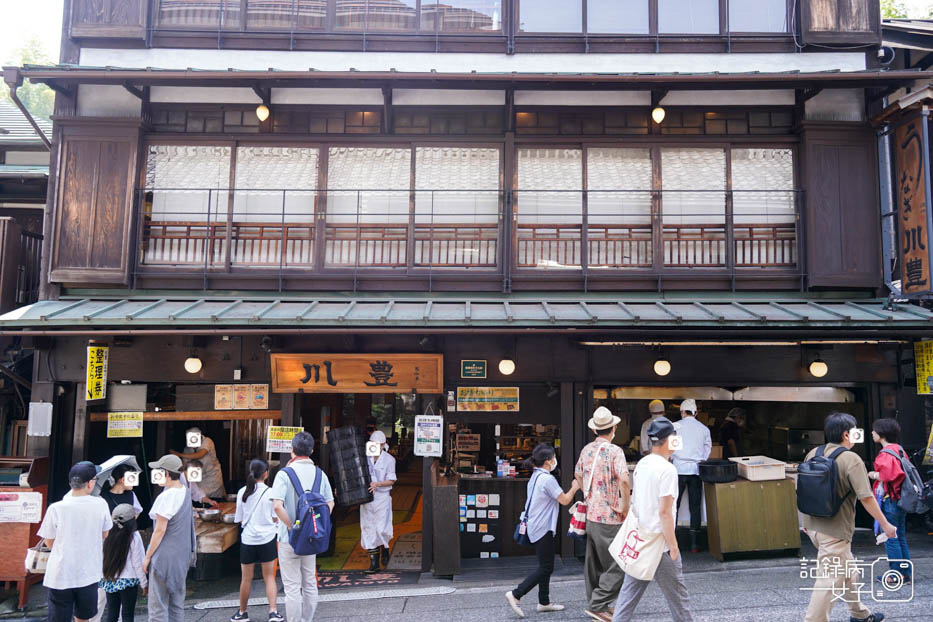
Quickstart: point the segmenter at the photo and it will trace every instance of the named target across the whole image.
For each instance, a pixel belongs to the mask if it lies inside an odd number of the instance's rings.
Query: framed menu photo
[[[241,410],[250,409],[251,393],[251,385],[234,385],[234,409]]]

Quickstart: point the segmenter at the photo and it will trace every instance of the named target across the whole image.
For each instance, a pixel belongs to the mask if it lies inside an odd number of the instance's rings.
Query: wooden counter
[[[498,505],[492,505],[490,501],[485,508],[467,505],[467,511],[473,511],[474,515],[463,522],[459,517],[459,498],[457,519],[462,525],[476,524],[476,531],[470,533],[465,525],[464,531],[459,532],[461,554],[461,558],[479,558],[483,552],[491,554],[496,553],[499,557],[529,555],[534,554],[534,548],[517,546],[512,536],[525,504],[528,478],[461,478],[458,487],[459,496],[494,495],[498,496]],[[488,518],[489,509],[497,512],[497,518],[492,519]],[[490,542],[482,542],[485,535],[491,535],[494,539]],[[477,515],[484,509],[487,517],[483,518]],[[486,528],[485,533],[479,530]]]
[[[792,479],[765,481],[751,481],[740,478],[730,483],[704,484],[710,553],[722,562],[728,553],[786,550],[799,550],[801,545],[797,514],[795,485]]]

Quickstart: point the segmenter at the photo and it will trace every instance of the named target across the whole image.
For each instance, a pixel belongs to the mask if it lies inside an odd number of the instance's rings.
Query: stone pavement
[[[800,588],[812,585],[812,581],[799,578],[799,565],[756,568],[705,569],[687,573],[686,581],[696,622],[708,622],[802,620],[810,594]],[[370,598],[371,594],[341,592],[338,597],[360,599],[324,602],[320,604],[315,620],[368,620],[418,622],[486,622],[517,619],[507,607],[502,593],[512,586],[490,581],[472,583],[425,579],[414,588],[445,587],[448,593],[417,596]],[[869,604],[873,609],[884,612],[889,620],[931,620],[933,609],[933,557],[917,560],[913,602],[906,603]],[[588,619],[583,614],[583,581],[577,578],[559,577],[552,585],[552,601],[567,605],[565,612],[541,614],[534,611],[536,591],[526,596],[523,602],[527,619],[547,621]],[[639,606],[636,620],[647,622],[670,620],[666,604],[657,586],[651,586]],[[186,620],[197,622],[224,622],[234,612],[230,609],[196,610],[188,608]],[[848,612],[840,602],[836,607],[831,618],[832,622],[848,620]],[[265,606],[250,607],[253,620],[265,621]],[[330,592],[323,597],[330,600],[336,592]]]

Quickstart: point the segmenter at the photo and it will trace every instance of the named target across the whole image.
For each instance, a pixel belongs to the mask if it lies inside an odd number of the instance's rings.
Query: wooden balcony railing
[[[328,213],[326,200],[321,202],[321,212],[315,212],[318,201],[307,191],[289,204],[288,191],[280,191],[281,214],[269,213],[271,203],[262,203],[263,214],[234,214],[229,223],[220,221],[216,201],[212,209],[200,210],[201,218],[183,219],[178,211],[170,213],[147,210],[142,214],[140,268],[201,268],[208,270],[247,268],[323,270],[400,269],[457,270],[550,270],[571,269],[626,270],[761,269],[790,271],[798,269],[798,236],[795,222],[743,222],[753,218],[743,212],[742,221],[729,226],[723,214],[711,216],[710,221],[685,224],[665,223],[663,218],[647,218],[641,223],[574,223],[569,215],[524,214],[519,200],[509,236],[503,219],[488,211],[489,201],[482,203],[483,212],[451,214],[445,201],[433,196],[429,212],[389,213],[376,191],[359,191],[360,197],[341,203],[339,214]],[[705,217],[697,214],[677,218],[701,222]],[[631,214],[609,215],[618,220],[636,218]],[[307,201],[308,212],[299,212],[300,201]],[[392,208],[398,208],[398,191],[394,191]]]

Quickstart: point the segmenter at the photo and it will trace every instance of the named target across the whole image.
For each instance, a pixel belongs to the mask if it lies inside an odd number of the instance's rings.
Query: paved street
[[[727,570],[689,572],[686,578],[697,622],[802,620],[810,593],[799,589],[812,583],[799,579],[797,566],[782,565],[768,568],[734,568]],[[505,604],[503,593],[509,586],[424,580],[413,589],[454,590],[445,594],[371,599],[364,594],[326,592],[315,620],[374,620],[470,622],[516,619]],[[877,610],[885,613],[888,620],[930,620],[933,605],[933,557],[916,561],[915,597],[912,602],[877,605]],[[552,601],[567,605],[567,610],[560,613],[539,614],[534,611],[536,591],[524,598],[527,619],[554,620],[583,620],[583,579],[561,577],[552,586]],[[671,620],[661,592],[652,585],[639,606],[637,619],[641,622]],[[232,613],[230,609],[188,610],[186,619],[201,622],[219,622],[227,620]],[[845,621],[849,616],[842,604],[838,604],[831,619]],[[249,610],[255,620],[265,621],[264,606],[256,606]],[[351,600],[332,601],[336,598],[355,598]]]

